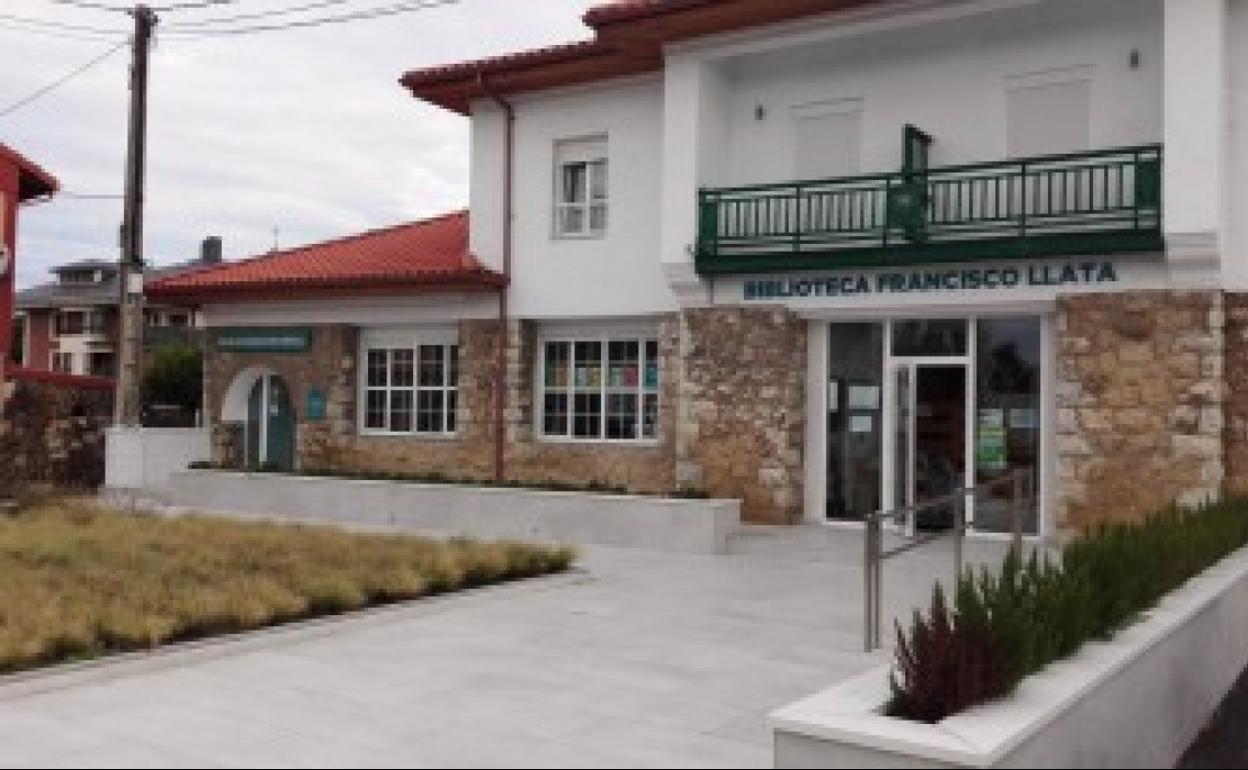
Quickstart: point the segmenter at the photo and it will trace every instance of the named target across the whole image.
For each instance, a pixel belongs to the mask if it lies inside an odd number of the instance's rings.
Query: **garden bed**
[[[330,528],[242,522],[192,516],[173,518],[123,514],[73,499],[31,504],[0,519],[0,674],[241,631],[566,570],[576,558],[572,549],[510,542],[437,541],[408,536],[353,534]]]
[[[1139,525],[1117,525],[1097,530],[1065,547],[1061,564],[1007,562],[1000,575],[963,578],[952,601],[937,591],[928,615],[917,614],[909,632],[898,632],[898,662],[777,711],[772,717],[777,766],[1034,767],[1173,767],[1248,662],[1248,501],[1233,499],[1197,510],[1164,512]]]

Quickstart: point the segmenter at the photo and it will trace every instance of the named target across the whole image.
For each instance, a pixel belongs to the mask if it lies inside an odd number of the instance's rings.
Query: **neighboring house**
[[[412,233],[454,231],[454,244],[368,235],[159,282],[153,292],[164,301],[201,303],[209,330],[207,406],[219,458],[235,462],[619,484],[644,493],[695,487],[742,499],[745,518],[759,522],[860,522],[864,515],[1028,470],[1036,481],[1027,527],[1033,532],[1138,514],[1176,499],[1191,503],[1248,481],[1248,406],[1227,389],[1248,363],[1242,335],[1248,267],[1248,139],[1248,3],[1244,0],[932,0],[923,2],[850,0],[630,0],[586,12],[592,40],[411,72],[402,81],[414,96],[471,120],[471,214],[409,226]],[[979,495],[966,512],[980,531],[1006,527],[1005,490]]]
[[[119,272],[117,263],[103,260],[86,260],[54,267],[51,271],[56,280],[17,293],[13,357],[18,364],[30,369],[109,377],[115,376],[119,343]],[[145,308],[144,346],[148,349],[165,342],[176,341],[199,344],[199,320],[194,308],[148,302]],[[199,259],[177,265],[148,269],[145,273],[146,283],[221,262],[221,240],[209,237],[204,242]]]

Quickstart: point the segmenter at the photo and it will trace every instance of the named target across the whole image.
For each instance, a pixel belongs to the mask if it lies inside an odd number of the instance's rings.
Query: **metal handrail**
[[[1011,550],[1017,555],[1022,555],[1024,501],[1034,489],[1034,469],[1026,468],[1012,471],[1004,476],[918,503],[870,513],[865,516],[864,603],[864,646],[868,653],[881,647],[882,592],[882,566],[884,561],[914,550],[945,537],[952,536],[954,543],[954,580],[961,578],[964,569],[963,546],[967,527],[965,514],[967,499],[1001,486],[1010,485]],[[950,506],[954,507],[954,523],[949,529],[911,538],[908,542],[886,550],[883,544],[883,523],[887,520],[898,521],[904,519],[907,533],[913,533],[916,516],[926,509]]]

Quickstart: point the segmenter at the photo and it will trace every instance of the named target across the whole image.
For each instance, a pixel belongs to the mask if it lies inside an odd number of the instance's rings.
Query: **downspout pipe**
[[[509,344],[508,324],[509,320],[508,295],[512,271],[514,151],[514,133],[515,113],[513,104],[490,87],[484,71],[478,70],[477,76],[480,89],[503,110],[505,121],[503,206],[503,261],[502,270],[504,281],[499,291],[499,335],[498,339],[494,399],[494,476],[496,481],[505,481],[505,417],[507,405],[507,355]]]

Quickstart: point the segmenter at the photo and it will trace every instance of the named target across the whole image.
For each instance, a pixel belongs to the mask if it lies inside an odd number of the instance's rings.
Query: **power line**
[[[189,0],[185,2],[172,3],[165,5],[152,7],[151,10],[158,12],[192,10],[234,4],[242,0]],[[49,3],[83,9],[125,13],[131,13],[134,8],[106,3],[93,0],[45,0]]]
[[[85,33],[65,32],[34,27],[16,26],[9,23],[0,25],[0,32],[11,32],[25,34],[35,34],[58,39],[82,42],[98,43],[102,41],[107,41],[111,38],[100,35],[90,35]]]
[[[103,201],[120,200],[124,199],[124,195],[116,194],[80,193],[72,191],[65,191],[63,190],[56,193],[56,199],[64,199],[90,201]]]
[[[113,28],[105,28],[73,24],[63,22],[47,20],[4,13],[0,13],[0,19],[37,27],[63,31],[117,36],[127,34],[124,30]]]
[[[274,17],[324,8],[351,2],[353,0],[316,0],[316,1],[288,7],[231,16],[226,16],[172,24],[166,28],[170,29],[188,29]]]
[[[91,0],[47,0],[45,1],[53,4],[74,7],[82,9],[107,11],[112,12],[128,13],[131,9],[127,7],[98,2],[94,2]]]
[[[0,118],[5,117],[57,88],[105,60],[117,51],[126,46],[127,42],[123,41],[115,45],[100,55],[94,58],[67,74],[6,107],[0,109]]]
[[[442,6],[456,4],[460,0],[419,0],[415,2],[407,2],[333,16],[284,22],[275,24],[256,25],[224,29],[200,30],[199,31],[170,29],[165,35],[186,39],[200,39],[241,35],[254,33],[309,28],[391,16],[401,14],[420,11]]]
[[[174,3],[161,6],[155,6],[151,8],[152,11],[159,12],[190,10],[233,4],[242,0],[192,0],[187,2]]]

